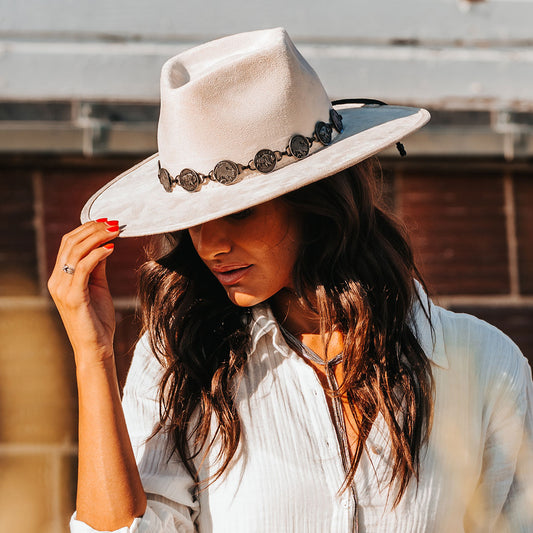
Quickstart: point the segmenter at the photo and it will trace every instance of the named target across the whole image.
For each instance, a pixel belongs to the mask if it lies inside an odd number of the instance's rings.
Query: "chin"
[[[240,307],[251,307],[260,303],[264,302],[267,298],[263,298],[257,295],[241,292],[238,290],[233,290],[230,288],[227,292],[227,294],[232,303]]]

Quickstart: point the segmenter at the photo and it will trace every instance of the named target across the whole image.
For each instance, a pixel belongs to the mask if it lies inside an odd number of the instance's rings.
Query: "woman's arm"
[[[134,518],[142,516],[146,508],[146,498],[136,464],[121,406],[114,361],[113,338],[115,325],[114,309],[105,274],[105,260],[113,251],[112,245],[105,245],[118,235],[118,225],[101,222],[89,222],[69,233],[62,240],[55,267],[48,283],[49,290],[58,308],[74,351],[77,373],[79,400],[79,459],[77,505],[77,518],[96,529],[112,531],[131,524]],[[74,267],[74,273],[65,272],[64,265]]]
[[[110,358],[99,364],[78,370],[79,410],[79,452],[77,506],[77,518],[98,530],[112,531],[131,524],[134,518],[142,516],[146,508],[146,498],[141,481],[127,430],[121,406],[114,361]]]
[[[171,453],[166,432],[160,432],[148,439],[159,423],[159,385],[164,370],[153,354],[146,335],[137,342],[124,390],[122,406],[137,465],[147,497],[147,508],[142,518],[135,519],[131,527],[118,530],[114,533],[167,533],[173,531],[184,533],[196,532],[194,524],[199,512],[199,504],[196,498],[196,485],[180,459]],[[89,527],[75,516],[71,521],[71,533],[95,533],[96,530]]]

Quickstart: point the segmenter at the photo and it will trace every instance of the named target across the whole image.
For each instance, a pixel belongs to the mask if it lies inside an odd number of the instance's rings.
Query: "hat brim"
[[[153,155],[120,175],[96,192],[85,205],[81,214],[81,223],[105,217],[119,221],[123,228],[120,237],[132,237],[171,232],[184,229],[231,214],[270,200],[341,171],[381,151],[424,125],[431,117],[426,109],[399,106],[353,105],[334,106],[342,114],[344,130],[334,138],[331,144],[321,148],[304,159],[283,158],[289,162],[268,174],[250,171],[241,181],[228,186],[215,182],[207,182],[199,192],[188,192],[177,185],[170,194],[164,190],[158,179],[158,153]]]

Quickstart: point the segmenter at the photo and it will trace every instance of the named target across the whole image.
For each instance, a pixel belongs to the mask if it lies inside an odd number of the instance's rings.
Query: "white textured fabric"
[[[237,403],[244,432],[239,452],[225,476],[194,498],[191,480],[178,460],[170,460],[162,438],[144,442],[157,421],[158,409],[156,397],[157,382],[161,370],[144,339],[138,344],[126,385],[123,405],[144,486],[149,498],[145,515],[119,533],[169,533],[174,532],[253,533],[347,533],[351,531],[355,505],[349,493],[337,494],[345,475],[325,396],[314,370],[288,347],[269,308],[263,304],[255,309],[252,331],[253,350],[239,385]],[[368,440],[368,451],[363,457],[355,478],[360,533],[474,533],[501,532],[524,533],[533,531],[533,389],[529,365],[516,346],[498,330],[473,317],[431,306],[433,333],[420,307],[413,318],[423,348],[431,359],[435,383],[435,416],[429,444],[422,454],[420,483],[411,482],[400,504],[392,510],[387,488],[391,462],[388,434],[382,418],[376,420]],[[92,529],[72,518],[71,533],[93,533]],[[208,463],[201,470],[203,476],[210,473]]]

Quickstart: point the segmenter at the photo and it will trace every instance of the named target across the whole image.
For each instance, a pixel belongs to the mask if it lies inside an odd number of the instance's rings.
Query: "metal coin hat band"
[[[218,182],[224,185],[234,184],[244,170],[256,170],[264,174],[272,172],[278,162],[285,156],[289,156],[302,159],[308,156],[310,149],[316,140],[324,146],[331,144],[333,128],[339,133],[343,132],[342,117],[335,109],[330,109],[330,122],[316,121],[314,133],[310,138],[300,134],[292,135],[284,152],[278,150],[262,149],[257,152],[254,158],[244,165],[228,160],[223,160],[217,163],[214,168],[207,174],[203,174],[192,169],[185,168],[174,179],[158,160],[158,178],[165,191],[172,192],[174,185],[178,185],[189,192],[196,192],[200,190],[203,183],[209,180]]]

